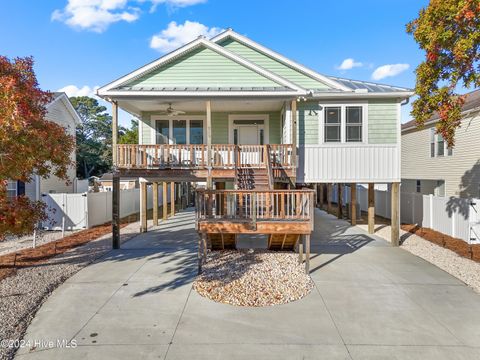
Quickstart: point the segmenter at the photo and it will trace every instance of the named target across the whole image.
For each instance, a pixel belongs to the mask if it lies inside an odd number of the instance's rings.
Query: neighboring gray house
[[[66,184],[66,180],[61,180],[54,176],[44,179],[34,175],[32,181],[28,183],[24,183],[20,181],[9,181],[7,187],[8,197],[26,194],[31,200],[40,200],[41,194],[54,193],[70,193],[77,192],[76,168],[73,165],[67,172],[69,184]],[[56,123],[64,127],[66,131],[69,135],[75,136],[75,130],[77,125],[81,120],[70,102],[67,96],[64,92],[54,92],[53,99],[46,107],[47,111],[46,119]],[[70,156],[74,162],[76,158],[75,149]]]
[[[402,149],[402,184],[401,188],[403,192],[415,192],[440,196],[480,197],[480,89],[467,94],[465,103],[463,107],[461,127],[456,130],[455,139],[455,147],[449,150],[441,135],[435,133],[435,125],[439,119],[436,115],[419,130],[413,120],[402,125],[401,145]]]

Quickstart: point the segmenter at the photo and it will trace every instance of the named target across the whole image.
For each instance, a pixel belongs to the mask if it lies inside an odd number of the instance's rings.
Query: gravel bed
[[[411,253],[424,259],[462,281],[478,293],[480,293],[480,263],[474,261],[460,256],[448,249],[444,248],[424,239],[418,235],[412,234],[403,230],[400,230],[401,239],[405,239],[400,247]],[[375,234],[390,242],[390,225],[379,229]],[[358,225],[366,230],[367,230],[367,225]]]
[[[27,235],[29,236],[15,237],[10,237],[1,242],[0,243],[0,255],[8,254],[9,253],[32,247],[33,245],[33,235]],[[37,246],[51,242],[62,238],[62,231],[46,231],[42,230],[37,232],[36,243]],[[81,230],[76,230],[74,231],[65,231],[65,236],[68,236]]]
[[[268,306],[288,303],[303,298],[313,289],[314,284],[309,275],[305,274],[304,265],[298,264],[298,255],[290,252],[276,252],[265,250],[234,250],[208,252],[207,263],[203,265],[202,272],[194,282],[193,287],[200,295],[217,302],[239,306],[249,306],[253,307]]]
[[[103,255],[111,249],[111,235],[105,235],[93,241],[56,256],[43,263],[33,267],[18,269],[15,274],[0,281],[0,339],[7,340],[18,340],[22,338],[30,322],[38,309],[53,290],[78,271]],[[138,234],[139,222],[135,222],[121,229],[121,241],[125,242]],[[0,347],[0,359],[12,359],[16,349]]]

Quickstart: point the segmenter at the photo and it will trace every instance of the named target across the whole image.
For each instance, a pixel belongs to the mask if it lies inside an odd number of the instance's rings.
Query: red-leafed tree
[[[0,240],[7,235],[19,235],[31,233],[36,223],[45,218],[45,209],[43,203],[32,201],[24,196],[18,196],[14,198],[8,198],[6,188],[8,179],[28,182],[35,173],[44,178],[54,175],[66,180],[67,169],[73,165],[70,157],[75,145],[74,138],[67,134],[64,128],[59,125],[45,119],[46,111],[46,106],[52,99],[52,93],[40,90],[33,68],[33,61],[31,57],[10,59],[0,55]]]
[[[455,130],[460,126],[461,114],[461,108],[464,102],[464,97],[456,93],[457,86],[480,88],[480,0],[431,0],[428,6],[420,11],[419,17],[407,25],[407,32],[412,34],[421,49],[425,51],[425,59],[416,69],[416,82],[415,91],[419,97],[413,103],[412,114],[421,127],[436,111],[440,119],[437,125],[437,132],[441,134],[450,147],[454,145]]]

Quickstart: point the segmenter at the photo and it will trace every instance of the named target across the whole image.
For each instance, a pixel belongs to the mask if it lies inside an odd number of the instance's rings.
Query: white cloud
[[[373,73],[372,74],[372,79],[377,80],[379,80],[388,77],[392,77],[397,75],[408,69],[409,69],[410,65],[408,64],[403,64],[399,63],[401,64],[389,64],[381,66],[375,69]]]
[[[355,67],[360,67],[364,65],[360,62],[355,62],[353,58],[348,58],[344,60],[343,61],[340,66],[336,67],[339,70],[349,70]]]
[[[123,21],[130,23],[135,21],[140,17],[141,11],[138,6],[144,3],[148,3],[152,4],[150,11],[154,12],[158,5],[162,4],[166,5],[168,9],[174,9],[186,7],[207,2],[207,0],[67,0],[67,4],[64,9],[55,9],[51,16],[52,21],[60,21],[65,23],[70,27],[82,30],[88,30],[100,33],[105,31],[111,24]]]
[[[55,10],[52,14],[51,19],[64,22],[71,27],[83,30],[89,30],[100,33],[106,30],[112,24],[120,21],[133,22],[139,18],[140,12],[138,8],[128,6],[128,0],[68,0],[68,3],[63,10]]]
[[[89,86],[86,85],[80,88],[75,85],[68,85],[58,90],[60,92],[64,92],[66,93],[68,97],[76,97],[83,96],[96,97],[96,90],[100,87],[98,86],[94,86],[93,88]]]
[[[163,53],[169,52],[195,39],[200,36],[204,36],[208,38],[213,37],[224,30],[216,27],[210,28],[198,22],[192,22],[187,20],[184,24],[178,24],[174,21],[170,22],[167,28],[152,37],[150,43],[150,47]]]
[[[151,1],[153,5],[152,6],[151,11],[154,11],[159,4],[164,4],[173,9],[186,7],[207,2],[207,0],[149,0]]]

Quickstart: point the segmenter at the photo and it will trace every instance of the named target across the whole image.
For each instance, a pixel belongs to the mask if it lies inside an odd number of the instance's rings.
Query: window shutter
[[[17,181],[17,196],[25,195],[25,183],[21,181]]]

